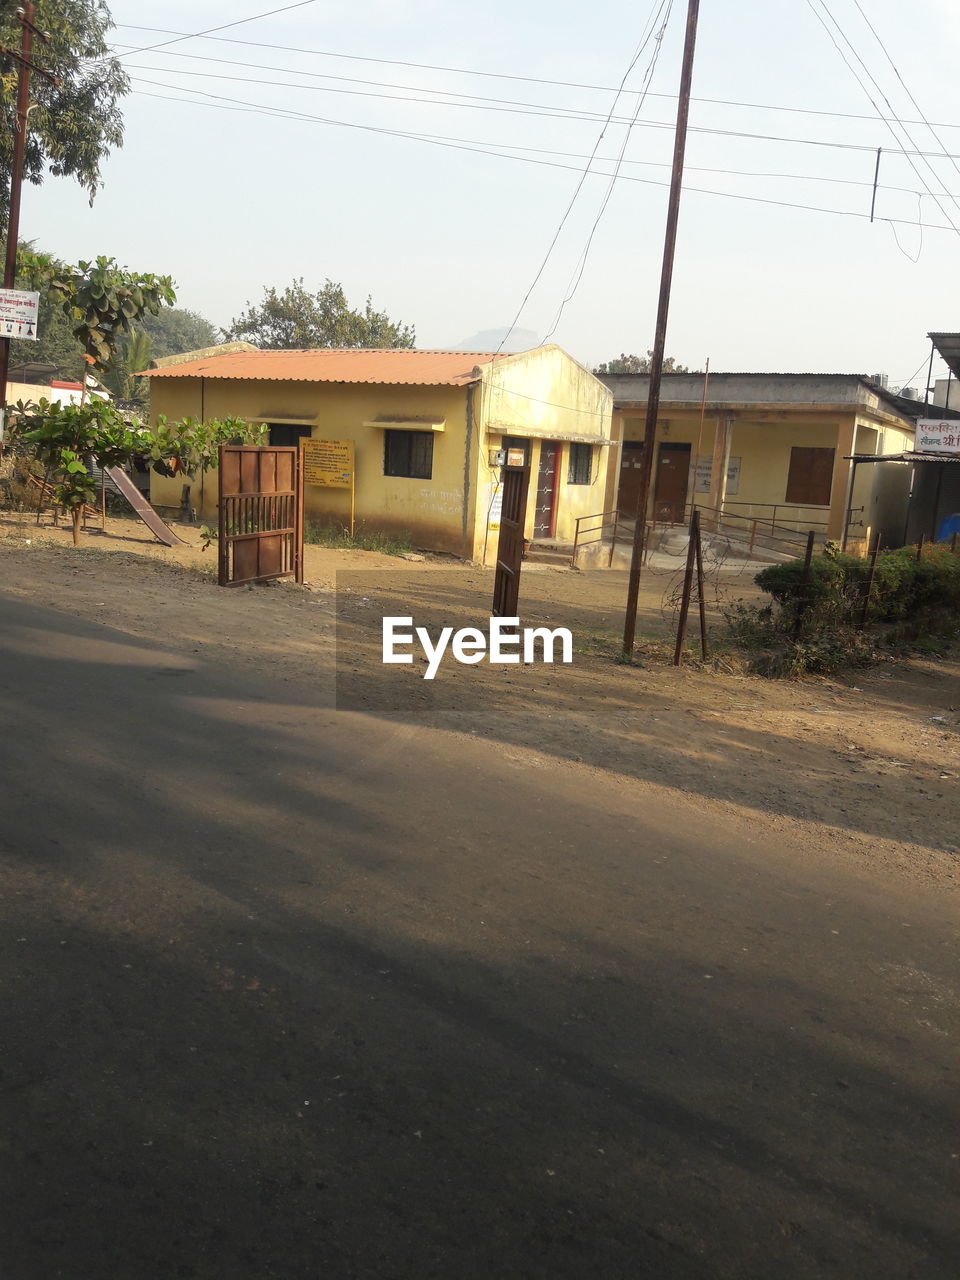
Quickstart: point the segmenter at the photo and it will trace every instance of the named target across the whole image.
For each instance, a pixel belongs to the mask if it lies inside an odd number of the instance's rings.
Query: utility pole
[[[645,545],[646,523],[663,365],[677,231],[699,6],[699,0],[688,0],[688,9],[675,134],[674,153],[663,256],[654,348],[651,363],[638,506],[630,571],[623,637],[623,655],[629,658],[633,653],[641,569]]]
[[[46,43],[50,37],[34,25],[35,7],[33,0],[27,1],[15,11],[22,28],[20,53],[0,45],[0,54],[14,60],[19,65],[11,172],[11,181],[3,287],[7,291],[15,286],[21,198],[26,141],[28,129],[30,74],[33,70],[55,84],[59,84],[58,79],[31,62],[34,35]],[[2,430],[6,407],[6,396],[10,341],[10,337],[0,337],[0,447],[3,436]]]

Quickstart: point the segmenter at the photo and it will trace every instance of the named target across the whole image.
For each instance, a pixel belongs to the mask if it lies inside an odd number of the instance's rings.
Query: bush
[[[790,677],[807,673],[828,674],[876,660],[883,650],[890,654],[920,650],[938,654],[946,651],[960,638],[960,557],[942,545],[927,548],[918,562],[915,546],[882,552],[877,558],[866,619],[874,624],[869,637],[859,632],[871,563],[828,549],[811,560],[809,579],[804,584],[802,560],[768,566],[756,576],[757,585],[770,594],[774,603],[759,608],[739,603],[724,611],[733,645],[747,654],[751,668],[759,674]]]
[[[795,620],[798,608],[805,606],[804,618],[807,628],[829,625],[854,625],[859,621],[869,577],[869,561],[845,555],[827,553],[812,558],[809,581],[803,585],[803,563],[799,560],[768,566],[755,577],[756,584],[769,593],[791,621]],[[916,548],[907,547],[881,552],[877,558],[868,617],[876,621],[893,622],[914,617],[919,613],[960,610],[960,557],[944,546],[934,545],[925,550],[921,559],[917,561]]]

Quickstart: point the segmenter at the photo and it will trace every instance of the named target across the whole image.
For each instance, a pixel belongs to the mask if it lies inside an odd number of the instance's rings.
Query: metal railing
[[[830,505],[812,504],[750,502],[725,498],[722,505],[723,512],[735,516],[741,514],[728,509],[735,507],[745,507],[750,509],[744,514],[749,518],[753,518],[755,509],[772,513],[768,515],[759,515],[758,519],[767,520],[774,525],[804,535],[812,528],[826,527],[827,522],[809,518],[809,513],[814,512],[830,513]],[[700,503],[695,500],[693,504],[704,509]],[[778,514],[782,514],[784,519],[778,520]],[[783,514],[793,512],[797,515]]]
[[[578,549],[583,546],[603,541],[606,528],[612,529],[607,567],[611,566],[619,528],[624,518],[618,510],[614,510],[578,517],[575,522],[575,534],[571,557],[571,567],[576,568]],[[599,521],[599,523],[585,528],[580,527],[587,521]],[[586,536],[594,533],[596,536]]]

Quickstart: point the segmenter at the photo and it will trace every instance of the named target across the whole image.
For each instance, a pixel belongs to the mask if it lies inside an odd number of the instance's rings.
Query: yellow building
[[[613,501],[617,474],[611,458],[612,395],[600,381],[557,346],[549,345],[518,354],[401,350],[213,351],[150,370],[152,417],[212,419],[234,417],[269,426],[270,444],[293,445],[305,437],[354,444],[356,522],[372,530],[408,534],[416,546],[486,563],[493,561],[497,542],[500,478],[495,452],[506,447],[522,450],[532,470],[526,533],[531,540],[573,541],[576,518],[602,511]],[[306,485],[305,519],[345,523],[349,518],[350,492]],[[208,521],[216,518],[217,477],[194,478],[188,502]],[[157,506],[180,507],[184,481],[153,476],[150,500]]]
[[[729,528],[774,525],[778,534],[815,530],[820,537],[846,542],[852,551],[867,546],[877,531],[887,546],[902,540],[910,476],[908,466],[852,468],[851,454],[894,455],[912,447],[917,416],[923,415],[923,403],[907,400],[858,375],[710,374],[705,389],[704,374],[664,374],[656,430],[652,515],[658,522],[684,522],[694,502],[708,515],[721,516]],[[628,516],[637,511],[649,379],[647,375],[605,375],[603,380],[614,394],[614,429],[619,452],[618,508]]]

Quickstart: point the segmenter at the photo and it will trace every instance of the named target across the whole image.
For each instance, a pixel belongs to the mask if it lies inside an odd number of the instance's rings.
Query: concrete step
[[[525,558],[525,562],[567,566],[571,564],[572,547],[562,544],[533,542],[529,545]]]

